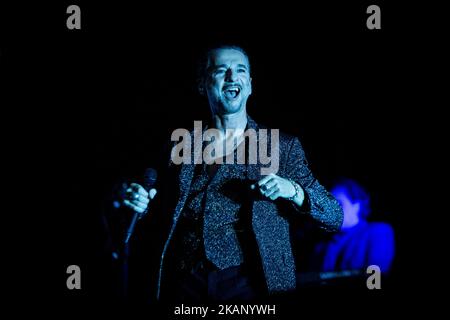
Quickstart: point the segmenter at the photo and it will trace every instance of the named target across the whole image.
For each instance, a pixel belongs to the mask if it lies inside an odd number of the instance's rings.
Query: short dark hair
[[[212,46],[206,49],[198,61],[197,66],[197,84],[200,89],[203,85],[203,82],[207,75],[208,68],[210,63],[210,57],[212,53],[217,50],[224,49],[231,49],[236,50],[242,53],[247,59],[249,70],[250,73],[250,62],[249,57],[247,53],[241,46],[229,44],[219,44],[221,45]]]
[[[342,188],[352,203],[356,203],[356,202],[360,203],[359,217],[363,219],[367,219],[371,211],[370,202],[370,194],[366,191],[364,187],[354,180],[349,178],[338,178],[333,184],[332,189]]]

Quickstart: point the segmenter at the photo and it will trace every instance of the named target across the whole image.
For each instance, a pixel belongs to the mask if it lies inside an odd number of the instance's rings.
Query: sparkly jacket
[[[302,215],[309,215],[317,224],[320,228],[330,231],[338,231],[343,221],[343,213],[338,203],[312,175],[299,140],[295,137],[280,133],[279,138],[279,169],[276,174],[282,177],[291,179],[299,184],[305,192],[305,201],[301,208],[289,203],[282,205],[277,201],[255,197],[252,201],[251,218],[252,231],[257,245],[267,288],[270,293],[293,290],[296,285],[295,266],[289,231],[290,220]],[[165,257],[171,253],[169,248],[180,216],[187,199],[194,172],[195,164],[188,164],[174,165],[173,163],[168,166],[175,170],[173,176],[179,188],[176,193],[176,199],[170,213],[170,226],[162,250],[158,273],[157,292],[158,298],[164,275],[164,265]],[[248,165],[247,172],[249,179],[255,182],[263,177],[260,170],[263,165]],[[249,117],[247,129],[255,129],[258,140],[260,136],[259,129],[265,129],[258,125]],[[270,140],[267,150],[271,150]],[[193,142],[193,131],[191,137]]]

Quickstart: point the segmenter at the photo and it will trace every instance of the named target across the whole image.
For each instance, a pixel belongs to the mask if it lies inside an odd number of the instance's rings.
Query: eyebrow
[[[220,64],[222,65],[213,66],[213,69],[224,68],[228,68],[228,65],[224,64]],[[237,66],[241,68],[249,69],[248,68],[246,65],[242,64],[238,64]]]

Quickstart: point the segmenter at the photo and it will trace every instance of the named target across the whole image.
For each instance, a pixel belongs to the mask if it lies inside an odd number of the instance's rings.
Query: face
[[[344,218],[343,222],[342,229],[346,229],[356,225],[359,221],[359,215],[360,205],[358,202],[352,203],[344,190],[340,188],[336,188],[331,191],[332,193],[343,209],[344,214]]]
[[[240,51],[233,49],[219,49],[212,52],[210,56],[210,60],[204,85],[212,112],[215,114],[223,115],[236,113],[246,108],[246,102],[252,91],[251,83],[251,79],[249,71],[249,63],[246,56]]]

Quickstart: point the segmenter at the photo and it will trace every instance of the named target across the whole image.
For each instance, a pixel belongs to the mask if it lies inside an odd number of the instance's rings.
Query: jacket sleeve
[[[339,230],[343,221],[343,212],[341,207],[337,201],[314,177],[309,167],[302,147],[298,139],[294,137],[290,141],[286,167],[286,178],[290,178],[301,186],[305,194],[305,200],[301,207],[293,204],[297,212],[309,215],[323,230],[335,232]]]

